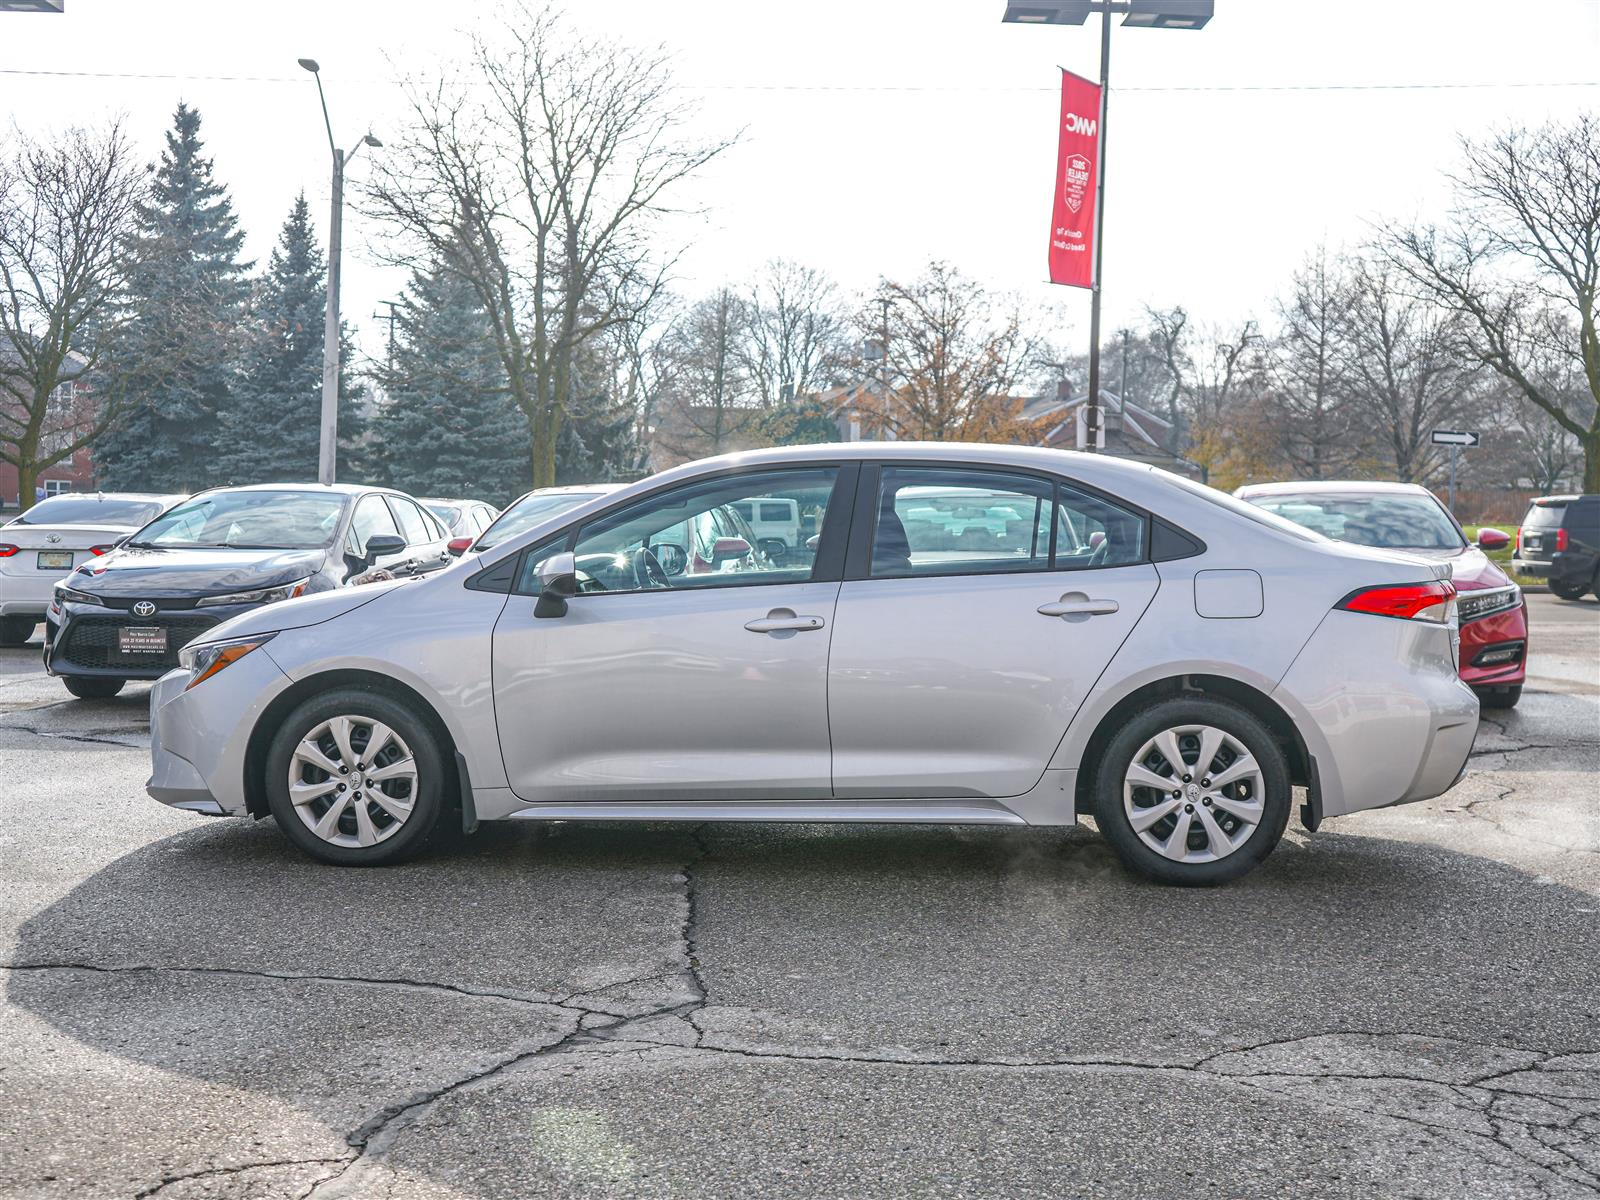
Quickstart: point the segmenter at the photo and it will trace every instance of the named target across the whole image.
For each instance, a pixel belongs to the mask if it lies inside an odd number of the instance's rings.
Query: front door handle
[[[814,631],[824,627],[825,621],[821,616],[797,615],[792,609],[782,608],[770,610],[766,617],[749,621],[743,627],[748,631],[761,634],[788,632]]]
[[[1084,615],[1104,615],[1113,614],[1119,611],[1119,604],[1113,599],[1093,599],[1080,592],[1070,592],[1063,595],[1059,601],[1041,605],[1036,609],[1039,614],[1051,617],[1064,617]]]

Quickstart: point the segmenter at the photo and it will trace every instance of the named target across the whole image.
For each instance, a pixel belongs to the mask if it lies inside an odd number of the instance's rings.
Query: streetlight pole
[[[331,211],[326,282],[325,323],[318,468],[318,482],[328,486],[335,481],[336,465],[341,322],[339,308],[342,250],[342,211],[345,168],[364,145],[379,147],[383,144],[369,132],[348,154],[340,149],[334,141],[318,64],[314,59],[298,59],[299,66],[315,75],[332,159]]]
[[[1213,17],[1215,0],[1007,0],[1003,23],[1083,25],[1091,12],[1101,15],[1097,162],[1095,172],[1095,201],[1087,397],[1084,414],[1087,450],[1096,451],[1103,426],[1100,393],[1100,357],[1102,291],[1103,233],[1105,206],[1107,119],[1109,92],[1109,59],[1112,14],[1123,14],[1123,25],[1176,29],[1200,29]]]

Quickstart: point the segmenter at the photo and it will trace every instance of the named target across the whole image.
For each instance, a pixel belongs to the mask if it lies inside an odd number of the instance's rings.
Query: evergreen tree
[[[488,319],[469,284],[437,265],[414,272],[397,325],[393,359],[378,375],[388,395],[375,416],[363,455],[372,478],[420,496],[469,497],[503,504],[528,488],[528,422],[510,397]]]
[[[213,481],[218,412],[228,403],[239,328],[249,288],[245,276],[249,264],[238,261],[242,240],[226,189],[213,178],[213,160],[203,157],[199,112],[179,103],[160,163],[153,173],[148,200],[140,209],[127,302],[133,310],[109,355],[116,369],[107,373],[126,394],[130,413],[93,447],[100,478],[107,488],[187,491]]]
[[[325,263],[311,226],[308,206],[302,193],[292,207],[263,277],[257,283],[242,341],[241,375],[221,416],[217,453],[225,479],[234,484],[313,481],[318,473],[325,308]],[[346,466],[360,433],[346,379],[341,377],[339,466]]]

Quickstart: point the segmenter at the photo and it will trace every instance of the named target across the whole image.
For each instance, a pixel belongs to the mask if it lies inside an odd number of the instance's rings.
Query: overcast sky
[[[1136,319],[1143,304],[1183,304],[1204,321],[1263,315],[1309,248],[1359,239],[1373,219],[1438,212],[1458,137],[1600,105],[1600,0],[1217,0],[1218,15],[1201,33],[1115,28],[1107,157],[1106,306],[1111,323]],[[1072,345],[1086,339],[1088,294],[1044,284],[1060,65],[1092,77],[1097,66],[1097,18],[1081,28],[1001,26],[1002,0],[582,0],[567,9],[581,25],[676,52],[678,81],[696,95],[704,134],[744,132],[743,141],[681,198],[708,211],[674,232],[687,245],[678,286],[689,294],[750,275],[769,256],[791,257],[826,270],[854,290],[942,257],[985,283],[1054,308]],[[0,14],[0,113],[31,134],[121,113],[153,161],[179,98],[202,111],[205,139],[249,236],[248,251],[263,261],[294,196],[304,189],[326,234],[329,158],[313,81],[294,64],[301,55],[320,59],[337,137],[350,146],[369,125],[380,137],[402,117],[394,79],[460,54],[461,30],[495,13],[487,0],[229,0],[67,0],[65,15]],[[381,353],[376,302],[398,294],[404,278],[364,261],[360,221],[348,219],[344,307],[368,352]]]

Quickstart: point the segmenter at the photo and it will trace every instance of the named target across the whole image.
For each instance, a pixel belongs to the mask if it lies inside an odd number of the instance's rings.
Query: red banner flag
[[[1099,168],[1101,86],[1063,70],[1058,162],[1049,255],[1050,282],[1086,288],[1093,287],[1093,272],[1096,187]]]

